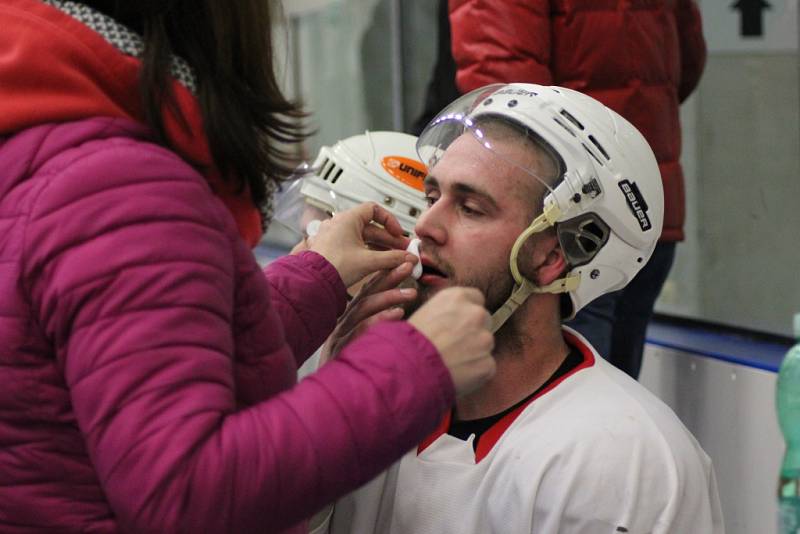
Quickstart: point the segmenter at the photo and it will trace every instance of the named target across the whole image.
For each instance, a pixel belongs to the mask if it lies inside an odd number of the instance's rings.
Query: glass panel
[[[435,55],[436,5],[431,1],[367,0],[286,0],[284,9],[290,25],[281,44],[287,47],[284,78],[288,93],[302,99],[308,109],[313,112],[313,122],[316,132],[305,147],[311,159],[321,146],[360,133],[366,130],[404,130],[422,107],[424,93]]]
[[[761,13],[761,36],[742,36],[743,31],[755,31],[759,25],[733,10],[730,3],[705,0],[701,4],[710,56],[697,93],[683,107],[683,162],[686,175],[687,220],[686,241],[678,246],[675,266],[657,304],[657,310],[772,333],[790,335],[792,315],[800,309],[800,97],[798,83],[797,2],[774,2],[772,11]]]

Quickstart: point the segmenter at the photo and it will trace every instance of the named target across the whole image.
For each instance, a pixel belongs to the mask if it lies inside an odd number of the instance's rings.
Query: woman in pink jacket
[[[393,287],[412,270],[404,251],[369,251],[366,240],[404,246],[396,219],[369,204],[326,222],[305,252],[276,261],[263,273],[250,252],[269,216],[269,194],[291,166],[279,147],[303,139],[295,121],[303,114],[280,94],[272,71],[269,2],[220,0],[118,1],[0,0],[0,281],[0,532],[272,532],[303,528],[303,520],[326,503],[364,483],[430,432],[458,393],[472,389],[493,372],[487,316],[476,290],[447,289],[405,321],[382,321],[369,328],[317,374],[295,385],[296,367],[322,343],[346,308],[345,286],[379,269],[389,272],[372,293],[349,307],[350,319],[369,315],[412,297]]]

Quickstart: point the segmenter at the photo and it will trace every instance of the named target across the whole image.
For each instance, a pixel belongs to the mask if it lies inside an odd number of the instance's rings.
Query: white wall
[[[640,382],[667,403],[674,410],[712,459],[716,473],[727,534],[775,534],[777,530],[777,483],[784,447],[774,408],[775,373],[728,363],[695,354],[663,348],[647,344]]]

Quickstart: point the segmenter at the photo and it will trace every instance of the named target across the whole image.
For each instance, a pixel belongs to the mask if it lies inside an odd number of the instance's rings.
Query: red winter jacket
[[[494,82],[525,82],[568,87],[585,93],[599,100],[631,121],[649,141],[658,160],[665,191],[664,241],[682,241],[685,214],[683,174],[680,164],[681,140],[679,105],[696,87],[705,63],[706,51],[699,10],[692,0],[449,0],[453,53],[457,66],[457,84],[462,93]]]

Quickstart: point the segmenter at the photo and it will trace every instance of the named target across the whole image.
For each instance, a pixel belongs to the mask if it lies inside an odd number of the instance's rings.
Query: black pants
[[[640,371],[646,331],[647,326],[652,316],[655,302],[674,262],[676,244],[672,242],[659,242],[656,247],[650,260],[626,287],[618,291],[601,296],[590,303],[579,312],[574,319],[566,323],[584,336],[601,355],[617,367],[636,379]]]

